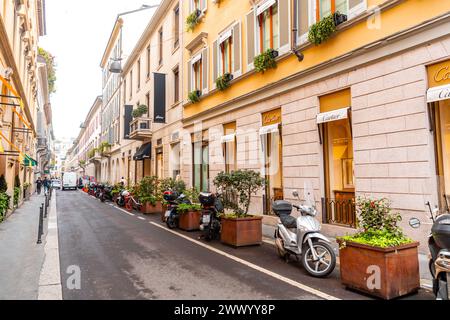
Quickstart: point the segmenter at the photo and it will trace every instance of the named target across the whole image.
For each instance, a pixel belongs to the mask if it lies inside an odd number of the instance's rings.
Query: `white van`
[[[70,189],[77,190],[77,174],[73,172],[66,172],[63,177],[62,190],[64,191]]]

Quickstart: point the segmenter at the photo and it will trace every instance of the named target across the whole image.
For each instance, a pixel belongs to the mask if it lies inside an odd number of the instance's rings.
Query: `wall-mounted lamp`
[[[295,48],[292,49],[293,53],[297,56],[299,62],[302,62],[304,59],[304,55],[299,49]]]
[[[111,58],[112,61],[109,66],[109,70],[111,73],[115,73],[119,74],[122,73],[122,69],[121,62],[122,59],[113,59]]]

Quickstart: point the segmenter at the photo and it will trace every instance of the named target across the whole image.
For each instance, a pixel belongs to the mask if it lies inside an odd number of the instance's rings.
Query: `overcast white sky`
[[[160,0],[80,0],[76,1],[46,0],[47,36],[41,38],[40,46],[52,53],[56,57],[57,67],[57,92],[52,95],[51,99],[54,116],[53,121],[56,138],[69,137],[77,137],[79,128],[96,97],[101,94],[101,70],[99,66],[106,45],[112,30],[117,14],[138,8],[143,4],[151,5],[158,4]]]

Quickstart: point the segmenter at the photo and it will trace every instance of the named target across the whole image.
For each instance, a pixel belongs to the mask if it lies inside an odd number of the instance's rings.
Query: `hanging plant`
[[[338,12],[336,14],[330,15],[324,18],[311,26],[308,35],[308,40],[317,46],[329,39],[336,30],[336,22],[335,15],[337,18]]]
[[[135,109],[134,109],[132,114],[133,118],[138,118],[143,116],[144,115],[148,113],[148,107],[145,105],[140,105]]]
[[[194,104],[199,102],[200,100],[201,95],[201,91],[199,90],[194,90],[188,94],[188,98],[191,103]]]
[[[277,64],[275,59],[278,57],[278,51],[271,49],[269,49],[254,58],[254,66],[256,71],[262,73],[263,73],[270,69],[274,69],[277,68]]]
[[[229,73],[225,73],[225,74],[221,76],[216,79],[216,86],[218,90],[223,91],[230,87],[230,83],[233,79],[233,75]]]
[[[187,16],[186,21],[187,32],[192,32],[198,24],[199,24],[200,20],[201,11],[199,9],[195,9],[191,14]]]

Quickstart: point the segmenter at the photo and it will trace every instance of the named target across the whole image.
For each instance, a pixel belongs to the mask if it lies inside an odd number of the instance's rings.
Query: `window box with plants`
[[[279,55],[278,51],[271,49],[269,49],[264,52],[258,55],[254,58],[254,65],[256,72],[262,73],[263,74],[270,69],[275,69],[277,68],[277,64],[276,59]]]
[[[337,26],[347,21],[347,16],[338,12],[327,16],[311,26],[308,35],[308,41],[317,46],[326,41],[336,32]]]
[[[141,204],[141,212],[144,214],[153,214],[162,212],[161,198],[158,186],[159,182],[157,177],[151,176],[153,177],[144,177],[139,184],[139,188],[138,197]]]
[[[390,202],[386,199],[375,200],[368,198],[358,198],[357,202],[361,231],[354,235],[337,238],[340,248],[340,265],[342,282],[344,286],[384,299],[389,300],[410,294],[418,291],[420,287],[420,280],[418,254],[418,243],[406,237],[398,225],[401,220],[401,214],[391,213]]]
[[[265,184],[265,179],[257,172],[249,170],[240,170],[229,173],[220,172],[214,180],[214,184],[218,190],[222,192],[226,191],[237,195],[237,203],[225,201],[223,206],[231,212],[222,216],[221,221],[222,225],[221,238],[222,243],[235,247],[258,245],[262,245],[262,215],[258,216],[250,215],[249,210],[252,196],[262,189]]]
[[[216,79],[216,86],[219,91],[224,91],[228,88],[229,88],[233,79],[233,75],[230,73],[225,73],[225,74],[221,76]]]
[[[188,94],[188,99],[191,104],[194,104],[199,102],[202,94],[203,93],[199,90],[194,90]]]
[[[196,231],[200,229],[201,211],[201,206],[198,204],[185,204],[183,203],[178,206],[177,211],[179,214],[179,229],[186,231]]]
[[[196,9],[186,17],[186,27],[188,32],[192,32],[195,28],[200,22],[201,14],[202,16],[202,11],[198,9]]]

